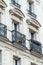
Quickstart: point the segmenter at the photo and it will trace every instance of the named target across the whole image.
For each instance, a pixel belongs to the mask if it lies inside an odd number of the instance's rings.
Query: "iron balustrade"
[[[0,36],[5,37],[7,37],[7,29],[6,25],[5,25],[1,23],[0,24]]]
[[[14,30],[10,33],[12,33],[12,42],[14,42],[25,47],[26,47],[26,38],[24,34],[22,34],[19,32],[15,30]],[[40,43],[36,41],[32,40],[29,40],[30,44],[30,51],[33,51],[37,53],[42,54],[42,47]],[[0,36],[7,38],[7,26],[1,23],[0,24]]]
[[[42,48],[41,44],[39,45],[35,43],[35,42],[30,40],[30,50],[40,54],[42,54]]]
[[[26,42],[25,44],[26,39],[25,41],[25,35],[20,33],[20,32],[13,30],[12,33],[12,41],[17,43],[21,45],[26,47]]]
[[[11,0],[11,3],[20,9],[21,5],[16,2],[15,0]]]
[[[35,14],[31,11],[27,9],[29,15],[30,15],[36,19],[37,15]]]

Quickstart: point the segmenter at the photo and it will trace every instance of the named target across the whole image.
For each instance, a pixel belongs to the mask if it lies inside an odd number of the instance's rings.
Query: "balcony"
[[[40,43],[38,41],[30,40],[30,49],[31,53],[32,51],[36,53],[38,53],[38,56],[39,54],[42,55],[42,47]]]
[[[20,9],[21,5],[16,2],[13,0],[11,0],[11,3],[15,6]]]
[[[34,18],[36,19],[37,15],[35,14],[31,11],[27,9],[29,15],[30,15]]]
[[[18,44],[22,45],[22,46],[26,47],[25,39],[25,35],[24,35],[17,31],[13,30],[12,33],[12,41],[17,43]]]
[[[7,28],[4,24],[0,23],[0,36],[5,37],[6,39],[7,35]]]

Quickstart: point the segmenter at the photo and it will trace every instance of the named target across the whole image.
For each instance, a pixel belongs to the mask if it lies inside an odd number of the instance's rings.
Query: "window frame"
[[[34,12],[34,2],[29,2],[29,11]]]
[[[13,65],[21,65],[20,62],[20,58],[19,58],[15,56],[13,56]],[[17,64],[14,64],[15,63]]]

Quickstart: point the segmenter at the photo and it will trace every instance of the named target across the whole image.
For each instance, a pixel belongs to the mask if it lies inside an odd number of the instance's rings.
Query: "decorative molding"
[[[29,24],[36,28],[37,29],[41,27],[40,23],[35,19],[33,18],[28,19],[26,20],[28,24]]]
[[[21,19],[25,17],[25,16],[22,11],[16,8],[14,9],[10,9],[9,11],[11,14],[12,15],[16,16]]]
[[[40,3],[40,0],[36,0],[36,2]]]
[[[0,0],[0,6],[2,9],[8,6],[6,4],[4,1],[5,0]]]

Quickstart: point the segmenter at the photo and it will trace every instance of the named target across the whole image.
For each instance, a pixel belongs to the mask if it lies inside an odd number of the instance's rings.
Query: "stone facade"
[[[43,59],[42,48],[42,44],[40,42],[40,33],[39,35],[41,24],[39,23],[38,16],[40,15],[38,15],[40,11],[40,0],[39,1],[37,0],[0,0],[0,50],[1,54],[0,52],[0,57],[1,61],[0,59],[0,65],[43,65]],[[32,45],[30,46],[31,43],[33,43],[33,48]]]

